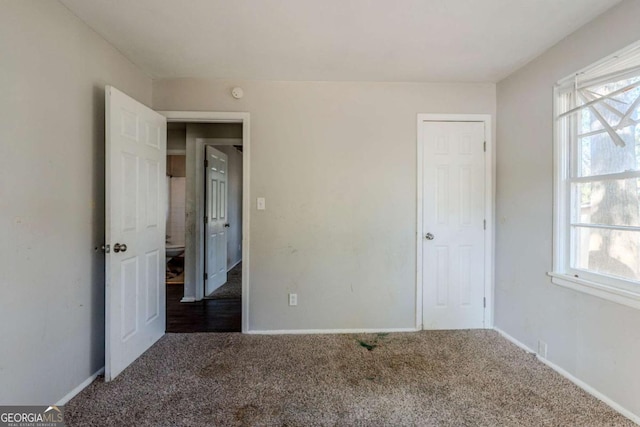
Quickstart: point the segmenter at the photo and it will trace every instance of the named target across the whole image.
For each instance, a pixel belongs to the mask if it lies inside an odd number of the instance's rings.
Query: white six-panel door
[[[227,215],[227,177],[228,173],[227,166],[227,155],[210,146],[205,146],[206,162],[206,222],[205,226],[206,234],[206,256],[205,269],[206,273],[205,288],[205,295],[209,295],[221,286],[227,282],[227,230],[229,226]]]
[[[105,310],[106,332],[105,380],[110,381],[115,377],[163,335],[165,331],[165,232],[166,118],[114,88],[106,86],[106,163],[105,168],[106,190],[106,243],[109,247],[106,254],[106,269]]]
[[[423,329],[463,329],[484,327],[485,240],[485,178],[484,139],[485,131],[483,122],[436,122],[424,121],[422,125],[423,145],[423,248],[422,252],[423,310]]]

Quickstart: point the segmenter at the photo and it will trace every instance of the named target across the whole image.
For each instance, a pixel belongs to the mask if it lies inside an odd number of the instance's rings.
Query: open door
[[[106,190],[105,212],[106,230],[106,264],[105,315],[106,327],[105,382],[113,379],[161,337],[165,332],[166,307],[165,302],[165,211],[166,195],[164,190],[166,170],[166,118],[114,88],[106,86],[106,163],[105,168]]]
[[[205,146],[206,188],[206,209],[205,226],[206,238],[205,242],[206,248],[205,271],[205,295],[209,295],[221,286],[227,282],[227,230],[229,226],[227,215],[227,187],[228,163],[226,154],[210,146]]]

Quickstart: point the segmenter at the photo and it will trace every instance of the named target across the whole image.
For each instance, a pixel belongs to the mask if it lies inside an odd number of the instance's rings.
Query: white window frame
[[[571,268],[571,225],[570,164],[572,160],[570,146],[576,140],[566,135],[574,129],[567,129],[567,120],[558,120],[559,113],[567,110],[566,106],[562,105],[566,100],[561,96],[567,92],[567,82],[574,79],[575,74],[560,81],[554,86],[553,97],[554,168],[554,213],[553,222],[554,226],[553,241],[553,271],[548,273],[553,284],[578,291],[628,306],[640,309],[640,283],[615,277],[579,269]],[[636,43],[576,73],[582,74],[623,55],[627,51],[637,48],[640,43]],[[638,172],[615,173],[615,178],[623,179],[638,177]]]

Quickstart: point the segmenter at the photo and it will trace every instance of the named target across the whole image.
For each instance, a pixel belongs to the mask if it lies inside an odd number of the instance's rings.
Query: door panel
[[[159,162],[147,159],[145,162],[147,187],[146,192],[146,227],[149,228],[157,227],[160,216],[159,208],[160,194],[160,185],[164,184],[164,179],[160,174],[160,166]]]
[[[219,214],[221,219],[226,219],[226,213],[227,209],[226,204],[226,182],[222,181],[219,183],[220,191],[220,195],[219,210],[220,208]]]
[[[164,256],[161,258],[159,251],[155,250],[146,254],[147,283],[147,287],[146,322],[148,323],[153,321],[156,317],[160,315],[161,310],[160,303],[160,291],[158,284],[162,283],[162,279],[158,276],[164,260]]]
[[[428,122],[423,122],[423,208],[424,233],[423,240],[423,328],[428,329],[453,329],[482,328],[484,324],[484,219],[485,210],[484,124],[480,122]],[[425,233],[429,233],[434,237],[427,239]]]
[[[205,156],[207,160],[206,179],[207,193],[206,208],[206,260],[205,269],[206,273],[205,288],[205,295],[209,295],[221,286],[227,282],[227,271],[226,267],[227,257],[227,244],[226,225],[227,217],[227,155],[210,146],[205,146]]]
[[[138,303],[137,299],[138,291],[138,281],[139,277],[138,270],[138,257],[133,257],[121,261],[121,314],[121,331],[120,339],[124,341],[137,332],[137,309]]]
[[[106,159],[105,170],[106,192],[106,242],[111,248],[106,254],[105,319],[106,323],[105,380],[109,381],[114,378],[165,333],[165,267],[164,263],[165,241],[165,211],[166,198],[164,193],[166,161],[166,121],[164,117],[112,87],[106,86]],[[118,250],[116,245],[126,245],[126,249]]]

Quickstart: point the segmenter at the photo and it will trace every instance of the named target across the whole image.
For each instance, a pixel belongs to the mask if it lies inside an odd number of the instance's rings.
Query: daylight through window
[[[636,44],[558,83],[556,90],[556,194],[555,273],[582,280],[589,285],[602,285],[604,289],[622,291],[617,294],[640,293],[640,44]]]

